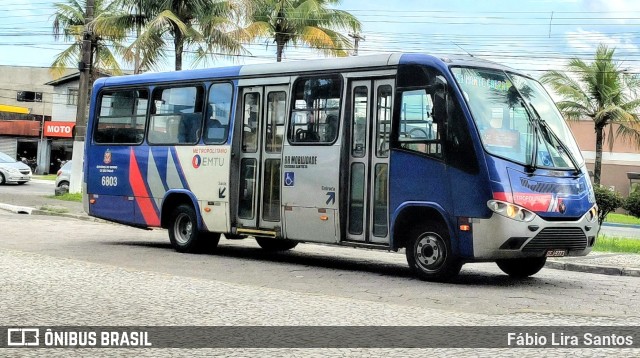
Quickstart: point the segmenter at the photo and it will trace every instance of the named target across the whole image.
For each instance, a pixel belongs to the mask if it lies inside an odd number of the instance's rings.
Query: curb
[[[32,207],[20,206],[13,205],[0,203],[0,209],[3,210],[19,214],[35,215],[52,216],[58,216],[70,218],[87,221],[96,222],[109,222],[104,220],[80,214],[64,213],[55,212],[44,210],[37,209]]]
[[[106,221],[92,217],[84,215],[78,214],[64,213],[60,213],[43,210],[36,209],[32,209],[31,215],[54,216],[58,216],[76,219],[85,221],[98,222],[106,222]]]
[[[554,269],[598,274],[618,276],[623,276],[640,277],[640,269],[634,268],[626,268],[610,266],[594,265],[587,264],[552,261],[547,261],[544,267]]]
[[[611,223],[606,223],[606,222],[601,225],[604,226],[614,227],[631,228],[640,229],[640,225],[633,224],[629,224]]]
[[[31,215],[32,213],[35,209],[30,207],[22,206],[18,206],[7,204],[0,203],[0,209],[8,211],[19,214],[26,214]]]

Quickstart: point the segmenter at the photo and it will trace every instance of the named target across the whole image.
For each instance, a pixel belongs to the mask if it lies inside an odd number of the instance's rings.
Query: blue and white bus
[[[421,54],[388,54],[382,55],[157,73],[99,79],[94,83],[87,133],[83,188],[86,209],[89,215],[133,226],[167,228],[173,248],[184,253],[215,248],[222,233],[228,239],[254,238],[265,250],[289,250],[301,242],[396,250],[405,249],[409,266],[424,280],[446,280],[458,274],[463,263],[494,260],[504,272],[514,277],[527,277],[540,271],[549,256],[588,255],[598,235],[597,208],[586,166],[574,138],[549,95],[535,79],[510,68],[474,58],[442,58]]]

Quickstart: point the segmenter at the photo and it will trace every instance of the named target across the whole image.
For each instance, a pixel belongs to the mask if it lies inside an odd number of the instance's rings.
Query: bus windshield
[[[578,170],[578,166],[582,165],[583,160],[577,145],[569,129],[549,95],[538,82],[523,76],[492,69],[456,67],[452,71],[461,88],[480,133],[481,140],[485,149],[492,154],[524,165],[552,169],[569,169]]]

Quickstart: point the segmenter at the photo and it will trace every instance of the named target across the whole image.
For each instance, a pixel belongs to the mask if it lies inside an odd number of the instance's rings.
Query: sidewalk
[[[640,254],[611,253],[601,252],[592,252],[588,256],[580,257],[568,257],[548,259],[546,267],[554,269],[611,275],[640,277]],[[35,215],[53,215],[67,217],[80,220],[103,221],[89,216],[84,212],[82,203],[78,202],[65,201],[52,198],[28,195],[1,195],[0,200],[0,208],[12,212]]]
[[[14,195],[4,194],[0,196],[0,208],[9,211],[17,213],[35,215],[50,215],[63,216],[78,219],[95,221],[99,220],[86,215],[81,202],[67,201],[42,196],[28,195]]]

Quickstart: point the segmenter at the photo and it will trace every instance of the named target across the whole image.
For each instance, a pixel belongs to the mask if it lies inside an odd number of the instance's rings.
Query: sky
[[[551,69],[562,69],[568,60],[575,57],[588,61],[593,57],[598,44],[603,43],[616,50],[615,57],[621,68],[633,73],[640,73],[640,0],[511,0],[507,1],[489,0],[419,0],[387,1],[343,0],[337,8],[351,12],[362,22],[362,35],[365,39],[359,45],[359,55],[395,51],[420,52],[438,55],[465,53],[505,64],[536,77]],[[0,65],[49,67],[59,53],[70,45],[63,40],[55,40],[52,34],[53,4],[59,0],[2,0],[0,11]],[[275,61],[275,45],[269,39],[246,45],[250,55],[232,59],[218,58],[205,65],[210,67],[227,65],[271,62]],[[288,47],[284,52],[284,62],[324,57],[321,53],[309,49]],[[159,71],[173,70],[173,60],[158,66]],[[185,58],[183,69],[205,67],[193,67],[189,58]],[[124,69],[132,69],[133,65],[122,63]]]

